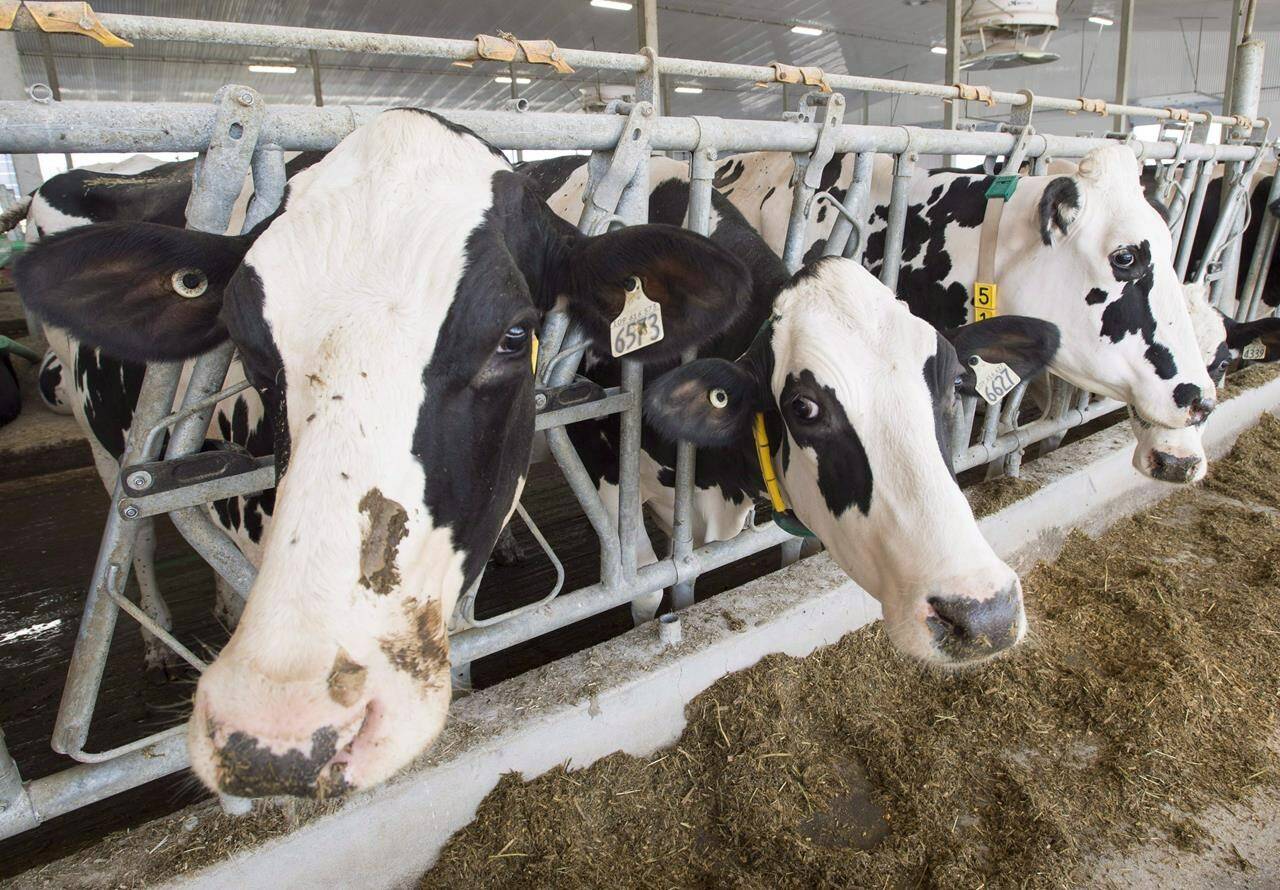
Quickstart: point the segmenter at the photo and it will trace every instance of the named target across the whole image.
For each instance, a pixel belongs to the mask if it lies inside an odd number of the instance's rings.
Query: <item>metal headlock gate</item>
[[[659,73],[763,82],[795,82],[797,69],[664,58],[647,49],[633,55],[551,48],[550,55],[568,65],[635,74],[635,102],[613,104],[605,115],[446,109],[445,115],[503,149],[590,149],[590,182],[579,227],[596,234],[614,222],[641,223],[647,218],[650,152],[691,152],[690,230],[708,232],[713,170],[719,154],[761,150],[791,152],[797,164],[795,194],[784,258],[790,269],[799,268],[810,208],[819,200],[839,205],[832,195],[815,196],[820,171],[835,152],[857,153],[854,178],[826,252],[854,253],[859,220],[867,218],[873,154],[893,155],[894,168],[882,279],[895,287],[907,214],[907,184],[921,154],[1003,156],[1014,171],[1023,158],[1039,173],[1047,158],[1078,158],[1107,140],[1047,135],[1031,129],[1032,110],[1082,111],[1170,121],[1178,138],[1129,143],[1140,157],[1162,163],[1161,180],[1184,211],[1175,223],[1180,273],[1187,269],[1188,251],[1214,164],[1227,163],[1229,208],[1214,233],[1215,248],[1232,243],[1250,173],[1269,150],[1266,121],[1255,119],[1262,56],[1241,44],[1234,113],[1228,116],[992,91],[989,98],[1012,107],[1011,122],[995,132],[843,124],[843,95],[825,90],[803,97],[800,112],[778,121],[658,116],[653,102]],[[84,750],[117,614],[123,610],[199,670],[205,664],[124,594],[136,543],[157,514],[166,513],[190,544],[242,598],[249,593],[256,569],[207,515],[208,502],[275,486],[273,461],[224,452],[199,454],[214,405],[235,390],[221,390],[234,347],[227,345],[196,359],[181,407],[172,412],[181,364],[151,364],[147,370],[86,601],[51,744],[80,765],[24,784],[0,737],[0,839],[27,830],[48,819],[187,767],[184,725],[105,752]],[[451,658],[459,666],[670,586],[677,609],[691,603],[698,575],[781,543],[786,560],[798,553],[798,540],[776,525],[750,523],[733,539],[694,548],[691,520],[694,448],[679,447],[672,552],[651,565],[637,566],[635,542],[642,532],[638,475],[642,373],[638,361],[622,360],[622,384],[585,403],[565,405],[559,397],[574,380],[586,340],[561,310],[544,319],[537,375],[536,430],[545,431],[552,453],[600,541],[600,582],[470,626],[450,636]],[[212,104],[0,101],[0,153],[188,151],[201,152],[187,214],[189,228],[223,233],[247,174],[256,191],[243,229],[270,215],[285,190],[284,151],[331,149],[352,130],[384,109],[369,106],[267,107],[254,89],[229,84],[216,92]],[[118,37],[393,54],[464,61],[488,58],[473,41],[103,14],[96,20]],[[956,470],[998,463],[1015,474],[1022,451],[1032,443],[1056,444],[1067,430],[1123,406],[1059,385],[1045,416],[1018,426],[1026,381],[986,412],[980,432],[973,436],[978,401],[970,396],[957,406]],[[614,414],[621,415],[620,520],[612,522],[569,439],[566,424]],[[832,88],[930,96],[954,101],[972,99],[975,88],[806,72],[802,79]],[[1238,310],[1242,318],[1256,311],[1276,222],[1269,218],[1246,278],[1250,287]],[[1234,144],[1206,145],[1210,123],[1231,126]],[[512,40],[517,61],[537,61],[532,50]],[[11,27],[33,31],[38,24],[20,11]],[[1218,285],[1225,306],[1235,294],[1233,280]],[[1243,141],[1258,126],[1263,138]]]

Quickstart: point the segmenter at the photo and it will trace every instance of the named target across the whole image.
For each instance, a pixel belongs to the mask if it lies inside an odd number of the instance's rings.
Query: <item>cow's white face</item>
[[[951,447],[945,424],[938,422],[954,401],[956,377],[964,372],[951,346],[853,260],[817,263],[811,276],[802,277],[777,300],[770,389],[786,429],[786,441],[775,461],[794,511],[828,548],[833,558],[850,577],[881,600],[889,636],[905,653],[948,664],[987,656],[1019,641],[1026,630],[1019,579],[986,544],[943,452]]]
[[[188,736],[193,770],[210,788],[241,796],[290,794],[322,797],[380,782],[428,746],[443,725],[450,694],[446,622],[461,590],[476,579],[521,490],[535,426],[530,351],[539,315],[560,299],[600,349],[607,341],[608,321],[620,313],[632,275],[662,307],[667,337],[638,358],[664,362],[718,334],[748,298],[750,279],[740,261],[700,236],[667,226],[638,226],[587,239],[553,216],[500,155],[476,136],[426,112],[391,110],[350,135],[322,161],[291,180],[285,207],[253,241],[146,224],[107,224],[77,229],[44,242],[18,269],[21,290],[44,316],[103,348],[136,360],[184,359],[231,338],[273,422],[279,484],[259,571],[236,632],[198,684]]]
[[[1214,407],[1215,387],[1209,377],[1185,305],[1181,284],[1173,267],[1170,233],[1162,219],[1143,197],[1136,160],[1128,147],[1117,145],[1094,150],[1081,161],[1076,175],[1053,178],[1040,190],[1014,194],[1025,216],[1041,220],[1038,234],[1002,226],[1002,258],[999,274],[1003,310],[1054,321],[1062,332],[1062,344],[1051,369],[1075,385],[1126,402],[1151,423],[1175,429],[1201,422]],[[1029,202],[1038,204],[1033,215]]]
[[[1280,360],[1280,319],[1266,318],[1240,323],[1226,317],[1210,304],[1206,285],[1202,283],[1189,283],[1183,286],[1186,306],[1207,373],[1217,386],[1221,385],[1231,361],[1240,358],[1241,351],[1247,344],[1256,343],[1263,348],[1262,362]],[[1202,443],[1203,423],[1175,429],[1157,426],[1142,419],[1130,408],[1129,412],[1131,427],[1136,439],[1133,464],[1142,473],[1158,480],[1179,483],[1199,482],[1207,474],[1208,460]]]
[[[808,266],[776,297],[772,323],[737,363],[705,358],[673,371],[650,387],[646,417],[664,434],[724,448],[751,442],[750,422],[756,411],[764,415],[776,470],[789,508],[819,538],[845,572],[882,603],[890,638],[902,651],[931,662],[952,665],[985,658],[1018,642],[1026,629],[1019,580],[983,539],[952,472],[950,419],[958,387],[972,387],[973,375],[959,356],[1012,362],[1022,377],[1041,371],[1052,354],[1058,334],[1045,322],[1008,316],[968,326],[957,333],[954,347],[855,261],[828,257]]]

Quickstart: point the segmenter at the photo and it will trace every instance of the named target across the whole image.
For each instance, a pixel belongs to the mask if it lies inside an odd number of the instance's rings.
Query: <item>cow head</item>
[[[777,297],[773,322],[740,360],[700,359],[669,372],[647,390],[646,419],[662,434],[714,448],[751,448],[754,416],[763,413],[781,485],[794,513],[819,538],[846,573],[882,603],[890,638],[905,652],[934,663],[955,664],[985,658],[1019,641],[1026,628],[1019,580],[985,542],[952,472],[950,417],[958,392],[974,392],[970,357],[1008,364],[1024,379],[1045,368],[1059,339],[1051,323],[1007,315],[957,329],[949,340],[920,319],[856,261],[828,257],[805,268]]]
[[[1270,317],[1242,323],[1226,317],[1209,303],[1204,283],[1184,284],[1186,305],[1206,370],[1216,385],[1221,385],[1231,361],[1240,359],[1242,350],[1257,342],[1265,352],[1262,358],[1252,360],[1270,362],[1280,359],[1280,319]],[[1143,419],[1129,408],[1130,423],[1136,439],[1133,464],[1143,474],[1162,481],[1177,483],[1197,482],[1204,478],[1208,464],[1202,441],[1202,423],[1175,429],[1157,426]]]
[[[1201,422],[1214,407],[1215,389],[1205,369],[1184,304],[1181,286],[1173,265],[1170,233],[1158,212],[1144,198],[1136,159],[1128,147],[1118,144],[1093,150],[1081,160],[1075,175],[1035,180],[1044,184],[1041,188],[1020,190],[1012,200],[1038,219],[1038,232],[1002,229],[1001,310],[1043,318],[1058,324],[1063,341],[1050,369],[1075,385],[1128,403],[1147,421],[1173,429]]]
[[[148,361],[185,359],[231,338],[273,419],[279,485],[259,571],[237,630],[198,684],[188,736],[193,770],[211,788],[242,796],[285,794],[323,796],[380,782],[426,748],[442,728],[450,695],[447,619],[460,592],[476,579],[522,489],[535,427],[530,355],[539,315],[560,299],[605,350],[608,319],[621,312],[628,277],[639,276],[649,297],[664,304],[665,340],[636,357],[666,361],[715,334],[725,319],[735,317],[750,291],[750,276],[736,258],[702,237],[671,227],[639,226],[587,239],[551,214],[501,156],[473,134],[425,112],[391,110],[351,134],[322,161],[291,180],[285,207],[253,241],[135,223],[81,228],[49,240],[25,258],[17,274],[22,293],[43,316],[120,355]]]

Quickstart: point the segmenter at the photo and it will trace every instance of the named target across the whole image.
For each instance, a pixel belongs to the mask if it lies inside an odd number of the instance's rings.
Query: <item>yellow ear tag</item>
[[[1259,337],[1245,346],[1242,350],[1241,355],[1242,359],[1250,361],[1260,361],[1266,359],[1267,351],[1267,347]]]
[[[539,340],[536,334],[532,334],[532,343],[530,352],[531,356],[531,369],[535,375],[537,371],[539,350]]]
[[[969,362],[974,371],[976,380],[975,387],[980,397],[993,406],[1021,382],[1021,378],[1005,363],[988,363],[975,355],[970,357]]]
[[[975,282],[973,294],[973,321],[981,321],[998,315],[998,288],[995,283]]]
[[[661,305],[649,299],[645,294],[640,280],[634,276],[627,280],[625,302],[621,312],[610,325],[611,352],[616,359],[663,340],[665,333],[663,326]]]

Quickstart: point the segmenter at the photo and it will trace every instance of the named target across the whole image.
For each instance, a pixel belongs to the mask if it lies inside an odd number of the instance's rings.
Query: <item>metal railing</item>
[[[603,115],[495,111],[446,111],[448,117],[503,149],[590,149],[589,183],[579,228],[596,233],[614,221],[641,222],[647,217],[650,153],[656,151],[691,152],[689,228],[708,232],[714,162],[721,153],[763,149],[793,153],[799,170],[784,260],[798,268],[817,182],[804,174],[819,171],[835,153],[856,153],[855,182],[845,199],[856,210],[836,227],[826,249],[853,252],[869,197],[871,157],[880,152],[896,159],[884,256],[885,279],[891,286],[900,265],[909,175],[922,154],[1022,155],[1036,171],[1046,157],[1079,158],[1106,140],[1036,134],[1028,128],[1033,108],[1081,110],[1081,101],[996,92],[1015,114],[1009,132],[978,132],[843,124],[839,93],[806,103],[810,113],[779,121],[660,117],[654,112],[655,72],[753,80],[771,79],[772,69],[753,66],[566,49],[562,53],[571,64],[636,74],[636,101]],[[59,708],[52,745],[82,765],[24,784],[0,737],[0,839],[31,828],[43,821],[187,766],[182,726],[109,751],[89,752],[85,745],[116,619],[122,608],[151,631],[164,631],[124,597],[135,543],[155,514],[168,513],[185,538],[235,591],[247,596],[256,570],[203,508],[211,500],[256,493],[275,483],[270,461],[226,461],[192,483],[146,493],[156,473],[197,456],[233,352],[227,345],[197,359],[180,410],[172,412],[181,367],[154,363],[146,372]],[[623,359],[621,385],[589,403],[538,411],[536,427],[546,433],[551,452],[600,541],[600,581],[451,635],[450,655],[458,666],[671,586],[676,608],[690,604],[698,575],[782,543],[793,558],[796,540],[776,525],[749,526],[732,539],[694,547],[691,520],[694,447],[678,448],[672,553],[652,564],[637,567],[635,547],[641,528],[639,476],[642,376],[639,362]],[[161,103],[0,102],[0,152],[133,151],[200,151],[187,217],[192,228],[221,233],[247,175],[257,192],[245,227],[269,214],[284,191],[284,150],[327,150],[383,109],[369,106],[267,107],[253,89],[234,85],[221,88],[211,104]],[[446,59],[472,58],[474,42],[103,14],[102,24],[124,37],[400,54]],[[967,398],[957,407],[956,469],[995,464],[1016,474],[1022,451],[1037,441],[1051,447],[1066,431],[1123,406],[1059,386],[1044,417],[1017,425],[1026,381],[986,414],[975,438],[976,401]],[[1187,166],[1186,222],[1178,228],[1181,270],[1213,164],[1256,164],[1262,145],[1206,145],[1203,139],[1130,143],[1141,157]],[[566,424],[615,414],[621,417],[618,520],[612,520],[567,435]],[[573,381],[585,340],[561,310],[544,318],[537,381],[540,394]],[[959,98],[957,87],[828,74],[831,87]],[[1102,113],[1167,120],[1169,110],[1107,104]],[[1250,265],[1247,312],[1265,280],[1265,261],[1258,272]],[[1201,136],[1210,122],[1240,123],[1235,116],[1199,115]]]

